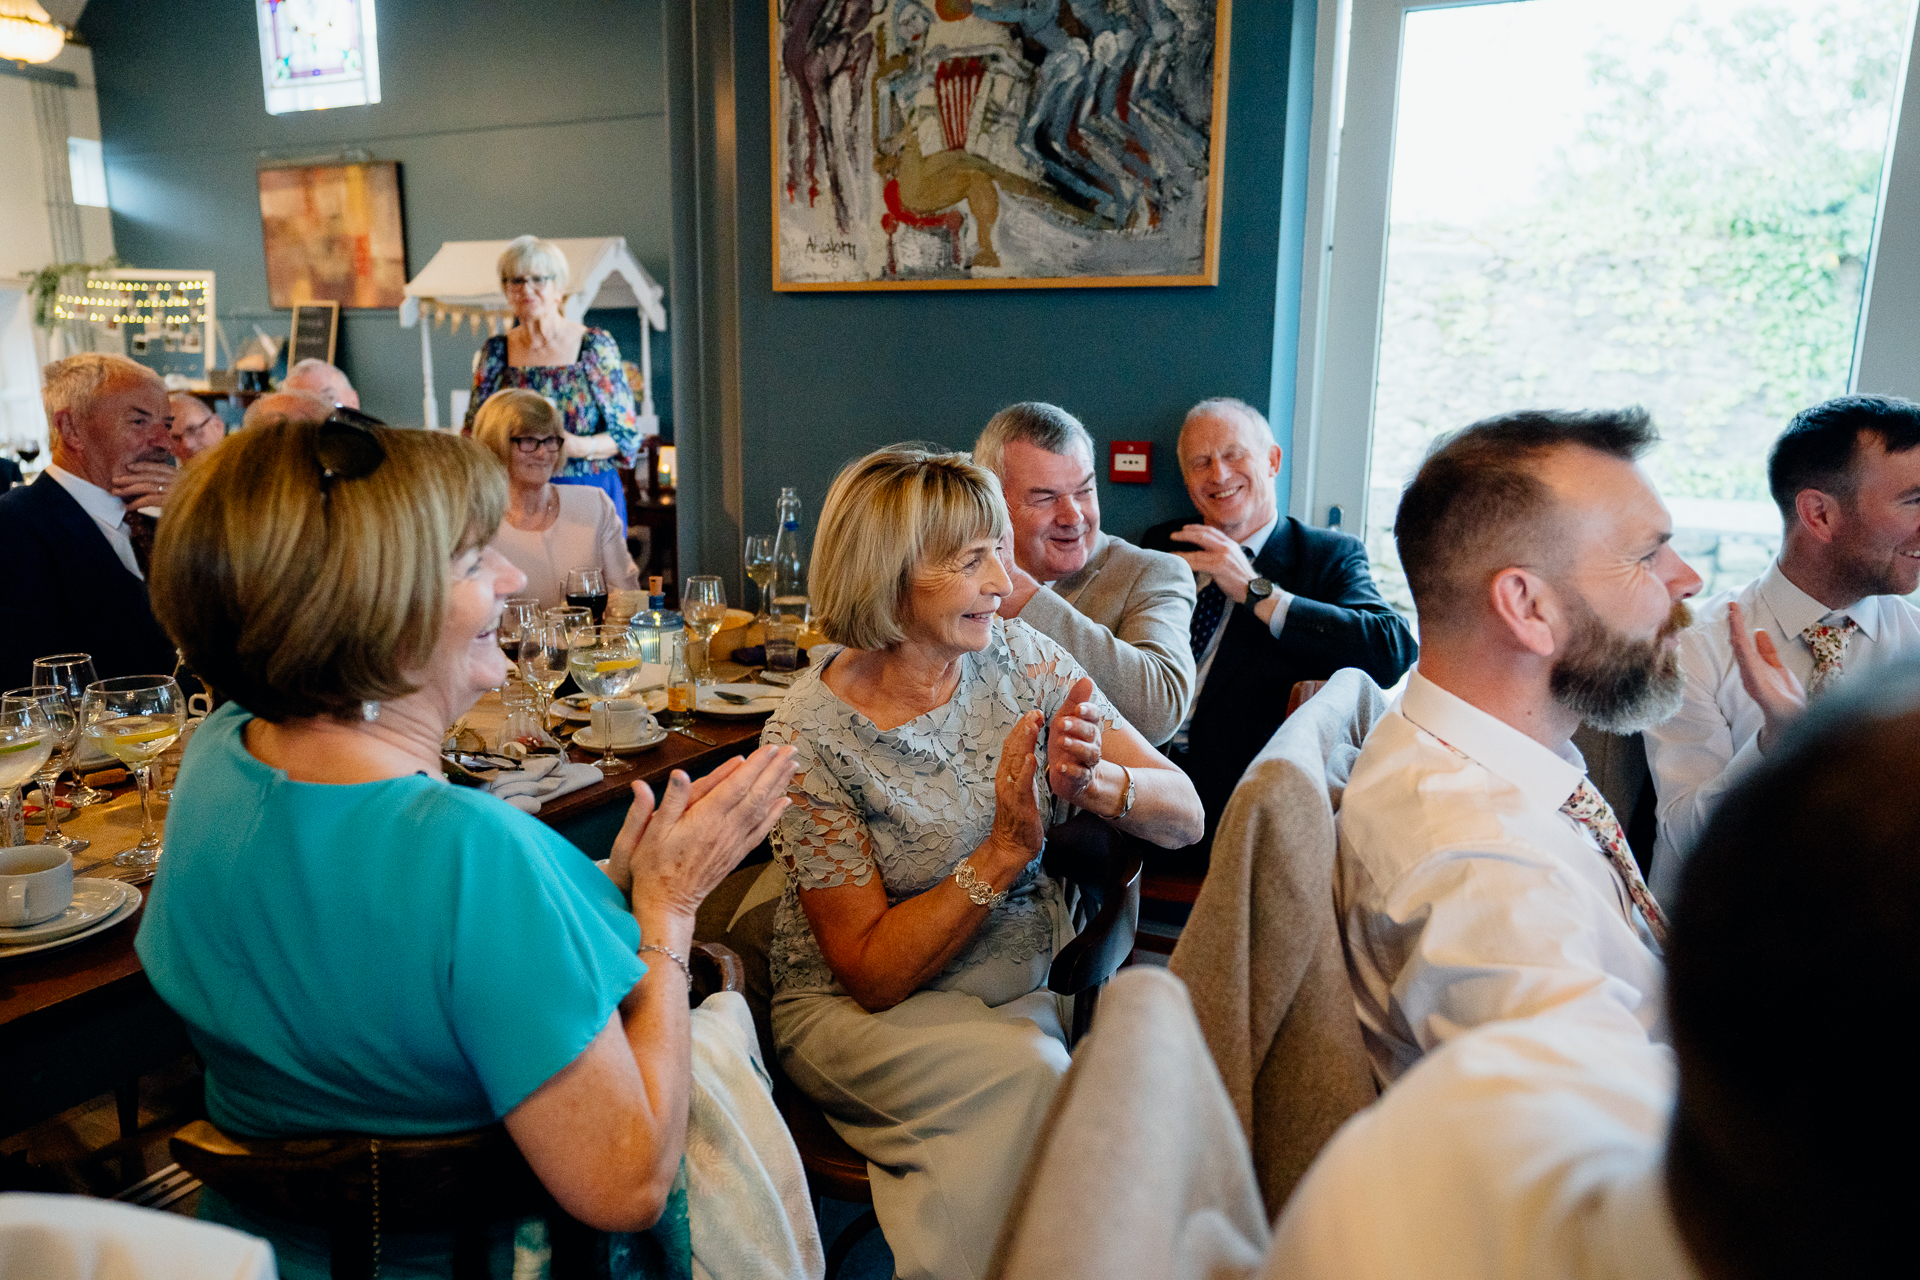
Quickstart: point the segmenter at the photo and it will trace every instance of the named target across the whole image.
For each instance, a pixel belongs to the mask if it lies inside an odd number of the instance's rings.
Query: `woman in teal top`
[[[483,794],[450,787],[439,775],[442,732],[507,672],[492,628],[524,577],[488,545],[504,511],[506,476],[482,446],[454,436],[327,423],[264,427],[231,437],[199,459],[174,492],[152,562],[154,609],[196,672],[232,699],[196,735],[175,790],[165,859],[136,946],[155,988],[182,1017],[205,1063],[209,1116],[222,1128],[257,1137],[340,1130],[388,1134],[452,1132],[502,1120],[534,1171],[569,1213],[605,1231],[641,1230],[656,1221],[682,1159],[690,1090],[686,956],[697,905],[784,809],[792,750],[766,748],[694,784],[676,772],[657,810],[642,784],[604,873],[541,823]],[[282,1274],[325,1274],[324,1243],[209,1196],[207,1211],[270,1236],[279,1248]]]

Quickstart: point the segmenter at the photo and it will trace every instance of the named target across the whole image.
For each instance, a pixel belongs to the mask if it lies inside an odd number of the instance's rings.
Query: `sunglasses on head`
[[[372,474],[386,459],[386,450],[371,428],[388,425],[373,416],[345,406],[336,406],[319,428],[313,440],[313,450],[321,471],[321,490],[324,496],[334,480],[357,480]]]

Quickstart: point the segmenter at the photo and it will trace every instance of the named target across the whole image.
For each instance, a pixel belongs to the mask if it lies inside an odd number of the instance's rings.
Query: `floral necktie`
[[[1656,943],[1665,948],[1668,930],[1666,917],[1642,877],[1623,832],[1609,804],[1584,777],[1576,790],[1559,810],[1585,827],[1592,833],[1606,857],[1625,885],[1631,900],[1640,910]]]
[[[1839,626],[1823,622],[1810,625],[1801,634],[1809,646],[1814,658],[1814,668],[1808,694],[1823,692],[1844,674],[1844,655],[1847,644],[1851,637],[1860,630],[1857,622],[1847,616]]]

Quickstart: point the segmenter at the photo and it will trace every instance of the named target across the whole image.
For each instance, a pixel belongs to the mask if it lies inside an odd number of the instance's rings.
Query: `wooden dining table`
[[[142,910],[102,932],[64,947],[0,959],[0,1138],[10,1135],[101,1094],[116,1091],[123,1135],[136,1128],[133,1081],[178,1059],[190,1049],[183,1025],[152,989],[133,948]],[[659,746],[621,758],[629,765],[582,789],[546,802],[537,816],[593,858],[605,856],[627,813],[634,781],[644,781],[657,793],[675,768],[697,777],[756,747],[763,718],[725,719],[700,716],[692,728],[710,743],[671,732]],[[65,824],[67,832],[93,844],[75,858],[76,875],[130,878],[141,873],[113,865],[114,856],[138,841],[140,826],[139,800],[128,783],[108,803],[83,809]],[[488,695],[467,718],[476,729],[503,721],[497,695]],[[164,813],[169,826],[192,820],[182,809]],[[570,747],[571,760],[591,763],[598,754]],[[157,819],[165,807],[156,801]]]

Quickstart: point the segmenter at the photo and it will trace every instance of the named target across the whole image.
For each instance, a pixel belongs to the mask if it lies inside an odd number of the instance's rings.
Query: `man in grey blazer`
[[[1171,738],[1183,720],[1195,686],[1195,668],[1188,637],[1197,590],[1191,570],[1176,555],[1146,550],[1101,532],[1091,437],[1075,416],[1051,404],[1026,401],[995,414],[975,444],[973,459],[999,476],[1011,518],[1011,593],[1001,601],[1001,616],[1021,619],[1065,647],[1131,724],[1156,746]]]

